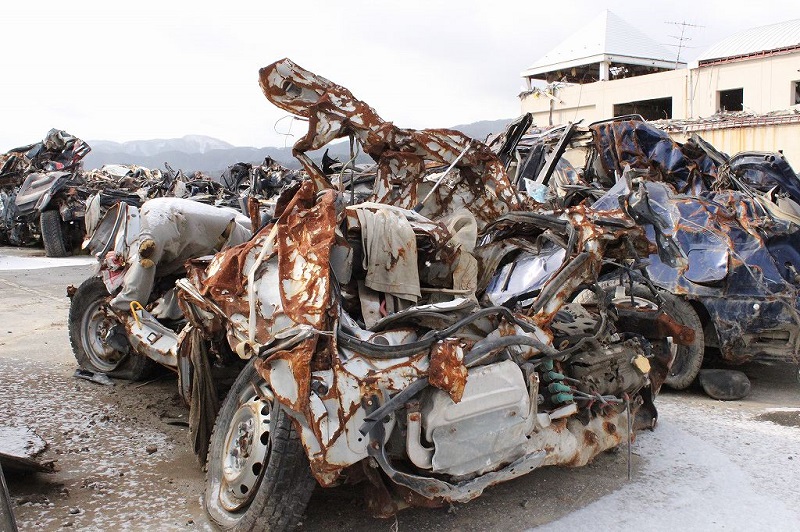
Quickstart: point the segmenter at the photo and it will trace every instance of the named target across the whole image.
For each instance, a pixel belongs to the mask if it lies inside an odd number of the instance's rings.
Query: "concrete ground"
[[[800,390],[792,367],[752,365],[744,368],[752,380],[753,393],[743,401],[725,403],[709,399],[698,391],[662,393],[657,403],[662,417],[656,431],[640,434],[633,448],[633,481],[626,481],[626,452],[605,453],[587,467],[574,469],[546,468],[490,489],[474,502],[443,509],[409,509],[390,520],[371,519],[365,511],[359,487],[316,490],[299,530],[502,530],[588,528],[599,530],[675,530],[800,528]],[[83,257],[44,262],[41,251],[0,247],[0,426],[30,426],[49,444],[44,459],[57,461],[57,473],[8,476],[8,481],[20,530],[52,530],[71,527],[88,530],[212,530],[202,508],[203,471],[189,448],[188,430],[183,425],[187,412],[176,393],[176,380],[167,373],[152,382],[103,386],[72,377],[76,367],[67,335],[67,285],[77,285],[93,272],[90,259]]]

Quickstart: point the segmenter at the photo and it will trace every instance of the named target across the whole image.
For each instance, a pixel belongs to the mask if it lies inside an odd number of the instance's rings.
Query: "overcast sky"
[[[83,138],[119,141],[180,137],[187,134],[209,135],[240,146],[283,146],[288,140],[274,131],[301,133],[303,125],[279,118],[286,116],[264,98],[257,83],[258,68],[285,57],[347,88],[378,111],[382,117],[402,127],[443,127],[485,119],[509,118],[518,115],[522,70],[606,8],[666,45],[681,28],[665,23],[687,21],[704,27],[688,29],[687,60],[701,53],[706,47],[736,31],[800,17],[798,0],[752,2],[736,1],[518,1],[308,1],[167,0],[41,1],[5,5],[0,22],[0,152],[41,139],[52,126]]]

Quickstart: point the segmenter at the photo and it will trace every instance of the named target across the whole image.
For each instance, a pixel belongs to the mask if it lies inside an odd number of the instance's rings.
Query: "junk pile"
[[[66,256],[82,242],[105,212],[120,201],[138,207],[148,199],[159,197],[187,198],[212,205],[234,207],[247,214],[247,198],[253,196],[267,207],[281,189],[300,177],[298,172],[285,169],[270,159],[257,166],[240,162],[228,169],[221,182],[199,172],[188,175],[165,164],[165,171],[130,165],[105,165],[98,169],[83,171],[81,160],[91,151],[88,144],[64,131],[52,129],[42,142],[13,149],[0,156],[0,243],[21,246],[43,244],[47,255],[53,257]],[[94,211],[89,217],[94,221],[87,223],[87,208]]]
[[[52,129],[42,142],[16,148],[0,156],[0,243],[19,245],[43,242],[48,256],[65,256],[71,248],[81,240],[82,232],[80,223],[83,213],[83,203],[88,196],[82,186],[81,161],[91,149],[85,142],[63,131]]]
[[[360,481],[366,484],[367,507],[376,515],[387,517],[406,505],[437,506],[474,499],[487,487],[547,465],[583,466],[602,451],[630,442],[637,429],[654,427],[657,416],[654,401],[674,358],[667,337],[679,345],[693,342],[695,332],[656,308],[633,306],[607,298],[599,276],[609,264],[621,269],[659,251],[659,242],[649,243],[629,204],[631,185],[624,179],[603,194],[596,206],[544,207],[516,189],[501,160],[489,147],[453,130],[400,130],[343,88],[284,59],[261,70],[261,87],[270,102],[309,121],[309,131],[293,148],[308,178],[281,192],[271,221],[246,243],[189,264],[188,278],[177,281],[178,297],[188,323],[181,333],[179,379],[194,416],[214,425],[208,451],[205,504],[210,517],[224,528],[258,525],[284,530],[300,518],[313,488]],[[226,352],[249,361],[218,410],[197,397],[213,378],[208,367],[234,363]],[[344,163],[324,159],[321,167],[306,154],[340,138],[350,138],[352,160]],[[360,150],[376,161],[369,169],[351,164]]]
[[[701,373],[707,350],[732,363],[757,358],[798,362],[797,282],[800,190],[796,176],[780,154],[721,154],[698,137],[681,145],[638,117],[536,130],[527,114],[487,145],[452,130],[399,129],[346,89],[285,59],[260,69],[260,85],[269,102],[308,121],[308,132],[292,146],[303,172],[290,172],[268,160],[258,167],[240,163],[230,168],[221,182],[226,191],[247,195],[253,237],[237,246],[230,239],[236,218],[213,230],[215,255],[189,259],[183,277],[166,283],[181,318],[167,321],[165,296],[156,289],[121,313],[110,308],[108,285],[89,279],[78,289],[71,306],[70,333],[79,363],[140,376],[155,361],[177,371],[180,394],[189,406],[194,451],[208,460],[204,504],[211,519],[223,528],[289,530],[300,520],[314,487],[363,483],[368,510],[384,518],[407,506],[437,506],[473,500],[488,487],[548,465],[583,466],[604,450],[626,445],[629,454],[636,431],[656,427],[656,398],[663,384],[684,389]],[[120,226],[137,222],[121,203],[116,214],[100,223],[111,244],[131,248],[142,269],[170,239],[129,242]],[[704,373],[702,386],[728,399],[746,394],[746,378],[719,382],[719,373]],[[319,164],[308,154],[338,139],[350,139],[350,160],[343,162],[324,156]],[[239,375],[220,405],[217,390],[222,367]],[[275,195],[268,206],[253,196],[253,191]],[[355,165],[359,152],[370,156],[375,164]],[[102,252],[99,259],[114,262],[120,256]]]
[[[300,170],[290,170],[268,156],[261,164],[257,165],[241,162],[228,167],[223,173],[220,180],[226,199],[218,203],[239,209],[242,213],[250,214],[250,208],[244,203],[253,197],[268,217],[274,212],[275,202],[283,190],[304,179],[305,173]]]
[[[652,253],[638,270],[604,271],[604,280],[626,277],[631,281],[621,296],[630,297],[633,304],[661,305],[678,321],[696,330],[693,345],[672,347],[676,357],[666,384],[681,390],[693,384],[705,362],[737,364],[754,360],[800,363],[800,315],[798,309],[800,254],[800,180],[781,153],[743,152],[732,156],[719,152],[695,133],[684,145],[673,141],[664,131],[634,115],[586,125],[572,124],[541,130],[532,129],[528,115],[520,119],[493,143],[515,184],[547,209],[593,204],[607,190],[623,180],[632,184],[631,215],[646,231],[648,242],[673,250],[671,254]],[[729,380],[742,383],[732,393],[714,394],[724,399],[738,398],[749,391],[749,382],[732,373]],[[705,379],[721,378],[709,371]]]

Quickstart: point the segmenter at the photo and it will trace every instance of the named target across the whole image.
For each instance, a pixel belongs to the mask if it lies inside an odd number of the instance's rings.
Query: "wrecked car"
[[[85,142],[63,131],[52,129],[42,142],[10,150],[0,158],[0,239],[19,246],[43,243],[47,257],[65,257],[82,239],[83,234],[82,221],[85,201],[88,195],[81,187],[83,181],[80,172],[81,161],[91,149]]]
[[[157,364],[177,371],[179,333],[186,322],[175,299],[175,280],[185,275],[184,264],[187,259],[213,253],[248,240],[251,236],[250,219],[231,209],[215,207],[180,198],[155,198],[144,203],[140,208],[121,201],[111,208],[92,230],[92,234],[84,246],[98,259],[98,271],[76,288],[70,287],[69,337],[77,361],[83,370],[131,380],[140,380],[148,376]]]
[[[211,519],[224,529],[290,529],[299,521],[314,487],[364,482],[368,508],[377,516],[390,516],[404,506],[436,506],[475,499],[488,487],[548,465],[583,466],[599,453],[631,441],[635,429],[654,427],[657,416],[654,401],[672,361],[668,338],[690,344],[695,333],[658,309],[620,306],[607,297],[597,278],[607,262],[623,263],[658,252],[629,211],[628,188],[615,187],[595,209],[584,205],[544,211],[510,183],[502,162],[488,147],[454,130],[402,130],[385,121],[349,91],[284,59],[260,70],[260,85],[270,103],[309,120],[309,131],[293,148],[308,178],[280,194],[272,220],[247,242],[207,258],[190,261],[187,278],[176,281],[179,302],[189,323],[181,332],[179,380],[196,424],[214,428],[208,447],[204,504]],[[376,161],[368,201],[356,201],[356,179],[333,179],[306,154],[344,136]],[[231,363],[225,352],[247,362],[218,410],[211,366]]]
[[[174,370],[178,367],[177,350],[181,340],[179,333],[186,321],[175,299],[175,280],[185,276],[184,261],[245,242],[273,214],[276,193],[297,180],[302,172],[286,169],[269,159],[259,167],[241,164],[232,168],[242,170],[236,179],[226,179],[207,194],[192,185],[209,181],[203,177],[187,178],[180,170],[176,172],[167,164],[165,173],[127,165],[109,165],[89,173],[91,184],[104,183],[109,186],[88,199],[85,220],[87,235],[82,247],[98,259],[98,271],[77,288],[71,286],[67,291],[71,299],[69,329],[74,354],[83,371],[133,380],[145,379],[157,363]],[[222,188],[242,203],[248,217],[233,208],[218,204]],[[231,181],[243,186],[241,192]],[[162,193],[179,197],[159,197]],[[142,203],[143,197],[156,196]]]
[[[632,305],[663,307],[677,321],[697,332],[691,345],[674,345],[675,360],[665,384],[677,389],[687,388],[696,379],[705,358],[732,364],[754,360],[799,363],[798,269],[799,265],[800,180],[780,153],[745,152],[728,158],[695,134],[685,145],[675,142],[664,132],[635,115],[586,125],[570,124],[531,133],[530,122],[521,117],[494,146],[506,163],[513,181],[545,206],[590,205],[627,172],[631,181],[643,184],[633,197],[649,199],[630,212],[646,230],[648,241],[672,248],[674,258],[652,253],[641,267],[626,270],[607,265],[601,275],[619,299],[629,298]],[[613,280],[623,276],[635,282],[621,293]]]
[[[275,202],[283,189],[303,179],[303,171],[286,168],[270,157],[266,157],[260,165],[240,162],[230,166],[222,173],[220,180],[224,191],[224,199],[218,203],[240,209],[244,213],[250,213],[251,209],[248,202],[256,200],[265,212],[265,216],[270,216],[274,209]]]

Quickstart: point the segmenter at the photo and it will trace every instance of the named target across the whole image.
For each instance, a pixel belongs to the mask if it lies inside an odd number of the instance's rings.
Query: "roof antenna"
[[[675,64],[675,69],[677,69],[680,62],[681,51],[685,48],[694,48],[689,46],[685,46],[683,42],[693,40],[689,37],[685,36],[687,28],[702,28],[704,26],[687,23],[686,21],[679,22],[664,22],[668,24],[680,26],[680,35],[670,35],[669,37],[677,40],[679,44],[668,44],[668,46],[676,46],[678,49]]]

